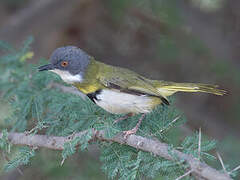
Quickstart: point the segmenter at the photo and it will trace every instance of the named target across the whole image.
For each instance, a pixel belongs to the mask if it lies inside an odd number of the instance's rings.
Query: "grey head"
[[[90,59],[91,57],[85,52],[79,48],[78,48],[74,46],[64,46],[66,47],[62,47],[55,49],[50,58],[50,64],[44,65],[38,68],[40,70],[38,71],[43,71],[48,70],[53,72],[59,75],[65,82],[69,83],[80,82],[83,80],[84,74],[89,63],[90,63]]]

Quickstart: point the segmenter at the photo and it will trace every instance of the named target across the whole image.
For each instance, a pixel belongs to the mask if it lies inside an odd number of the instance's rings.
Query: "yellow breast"
[[[75,88],[76,86],[79,90],[85,94],[87,94],[92,93],[98,90],[98,87],[93,85],[89,85],[79,84],[80,85],[75,85]]]

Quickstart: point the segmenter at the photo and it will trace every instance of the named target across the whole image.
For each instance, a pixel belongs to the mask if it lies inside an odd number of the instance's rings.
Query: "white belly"
[[[109,112],[114,114],[118,114],[135,113],[147,113],[151,111],[152,109],[152,100],[149,96],[143,95],[140,96],[136,95],[129,94],[118,91],[112,90],[102,90],[101,93],[96,96],[97,100],[94,100],[96,104],[104,109]]]

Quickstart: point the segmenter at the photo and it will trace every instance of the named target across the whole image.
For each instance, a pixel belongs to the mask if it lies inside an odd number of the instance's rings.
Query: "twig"
[[[228,174],[227,170],[226,169],[222,159],[219,153],[217,151],[216,153],[218,158],[220,162],[225,173]]]
[[[178,116],[172,120],[167,126],[168,127],[165,127],[158,132],[161,133],[167,130],[172,127],[172,125],[181,117],[179,116]]]
[[[200,161],[201,158],[201,128],[199,128],[199,136],[198,149],[198,157]]]
[[[192,170],[191,170],[187,172],[181,176],[175,179],[178,180],[179,180],[187,176],[192,173]]]
[[[3,152],[2,151],[2,155],[4,159],[8,162],[10,161],[10,160],[7,155]],[[23,176],[24,175],[22,171],[19,167],[16,167],[16,168],[19,173],[19,174]]]
[[[60,165],[62,166],[64,164],[65,160],[65,158],[63,158]]]
[[[222,180],[228,180],[232,179],[227,175],[229,174],[222,173],[202,162],[190,155],[181,152],[177,150],[173,149],[171,153],[169,153],[169,145],[161,142],[157,140],[154,140],[147,138],[135,135],[130,135],[125,139],[122,133],[117,135],[113,138],[104,138],[104,131],[97,131],[92,128],[93,136],[90,141],[94,141],[98,140],[101,141],[114,142],[127,145],[143,151],[149,152],[151,153],[172,161],[176,160],[177,156],[180,160],[184,160],[189,166],[191,172],[192,171],[193,175],[207,179]],[[51,149],[59,150],[63,150],[64,143],[71,141],[71,138],[59,136],[33,135],[28,135],[24,133],[9,133],[8,138],[11,143],[17,145],[25,145],[33,147],[43,147]],[[89,131],[81,131],[83,132],[76,133],[73,137],[80,137],[85,135]],[[0,138],[2,137],[2,133],[0,133]],[[170,156],[174,153],[174,157]]]
[[[238,166],[229,172],[228,173],[228,174],[232,174],[234,171],[238,171],[240,169],[240,165]]]

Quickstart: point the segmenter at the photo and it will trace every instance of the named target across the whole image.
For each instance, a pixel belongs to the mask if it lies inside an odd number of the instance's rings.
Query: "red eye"
[[[62,61],[61,64],[62,67],[66,67],[68,64],[68,62],[66,61]]]

